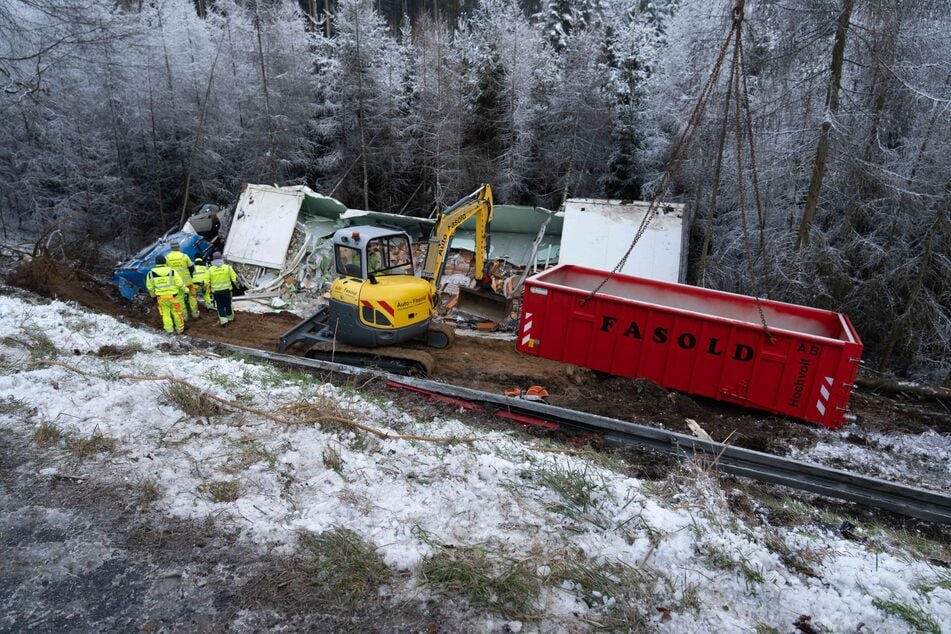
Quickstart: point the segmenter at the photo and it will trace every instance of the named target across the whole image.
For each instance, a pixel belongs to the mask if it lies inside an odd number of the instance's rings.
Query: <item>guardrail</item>
[[[516,420],[537,421],[603,434],[608,442],[641,446],[680,458],[703,456],[719,471],[766,482],[773,483],[890,511],[922,520],[943,523],[951,523],[951,497],[931,491],[756,451],[728,445],[662,429],[549,405],[419,378],[399,376],[367,369],[220,343],[224,348],[250,356],[296,367],[348,375],[375,375],[385,380],[388,386],[408,390],[461,404],[480,407]]]

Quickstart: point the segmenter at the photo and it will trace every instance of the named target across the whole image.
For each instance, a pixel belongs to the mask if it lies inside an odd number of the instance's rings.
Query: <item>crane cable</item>
[[[701,122],[703,114],[719,78],[730,44],[734,43],[730,77],[722,124],[724,132],[728,121],[730,98],[736,99],[735,113],[739,191],[739,199],[744,237],[744,248],[748,272],[761,323],[769,342],[773,341],[763,310],[753,269],[745,206],[745,192],[743,184],[742,139],[744,127],[749,142],[751,161],[751,173],[760,232],[760,247],[763,264],[763,275],[766,280],[765,216],[762,207],[753,140],[747,78],[741,37],[745,0],[738,0],[734,8],[731,27],[720,49],[711,72],[691,113],[684,131],[675,143],[667,168],[663,173],[655,194],[641,222],[629,247],[612,271],[587,295],[580,300],[582,306],[595,296],[614,275],[622,269],[652,220],[657,213],[661,198],[679,171]],[[717,164],[715,189],[719,186],[719,166],[724,150],[725,135],[721,134]],[[745,108],[745,118],[741,124],[740,109]]]

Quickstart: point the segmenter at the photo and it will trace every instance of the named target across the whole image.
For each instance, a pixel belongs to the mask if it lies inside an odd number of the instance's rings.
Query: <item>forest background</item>
[[[488,181],[500,202],[559,208],[567,197],[650,198],[687,202],[691,226],[689,283],[847,312],[864,338],[868,368],[942,382],[951,380],[951,9],[948,0],[749,0],[742,32],[762,214],[751,203],[751,156],[735,142],[724,79],[709,100],[705,117],[672,179],[661,178],[731,26],[733,3],[707,0],[401,0],[0,0],[0,230],[7,235],[36,235],[55,225],[89,259],[104,245],[129,253],[171,227],[201,202],[231,203],[245,182],[304,184],[356,207],[425,216]],[[722,130],[727,130],[722,162],[717,160]]]

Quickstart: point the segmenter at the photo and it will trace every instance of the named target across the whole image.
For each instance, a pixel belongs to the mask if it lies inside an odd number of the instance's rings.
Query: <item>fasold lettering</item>
[[[698,345],[703,344],[705,353],[715,356],[722,356],[725,351],[721,341],[715,337],[708,337],[705,342],[701,342],[695,334],[688,332],[677,333],[676,338],[672,338],[668,328],[656,327],[650,334],[650,339],[653,343],[666,344],[672,341],[679,347],[686,350],[695,349]],[[754,350],[751,346],[737,343],[732,351],[731,359],[742,362],[750,362],[754,356]],[[622,334],[622,336],[638,339],[643,339],[641,328],[636,321],[631,321]],[[606,332],[612,331],[617,324],[618,318],[611,316],[603,316],[600,330]]]

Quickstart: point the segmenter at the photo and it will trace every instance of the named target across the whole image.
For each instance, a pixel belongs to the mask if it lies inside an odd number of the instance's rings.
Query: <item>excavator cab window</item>
[[[354,277],[364,278],[361,260],[361,249],[337,244],[335,248],[336,267],[338,274]]]
[[[369,274],[377,277],[383,275],[414,275],[410,242],[405,235],[391,235],[370,240],[367,246],[367,259]]]

